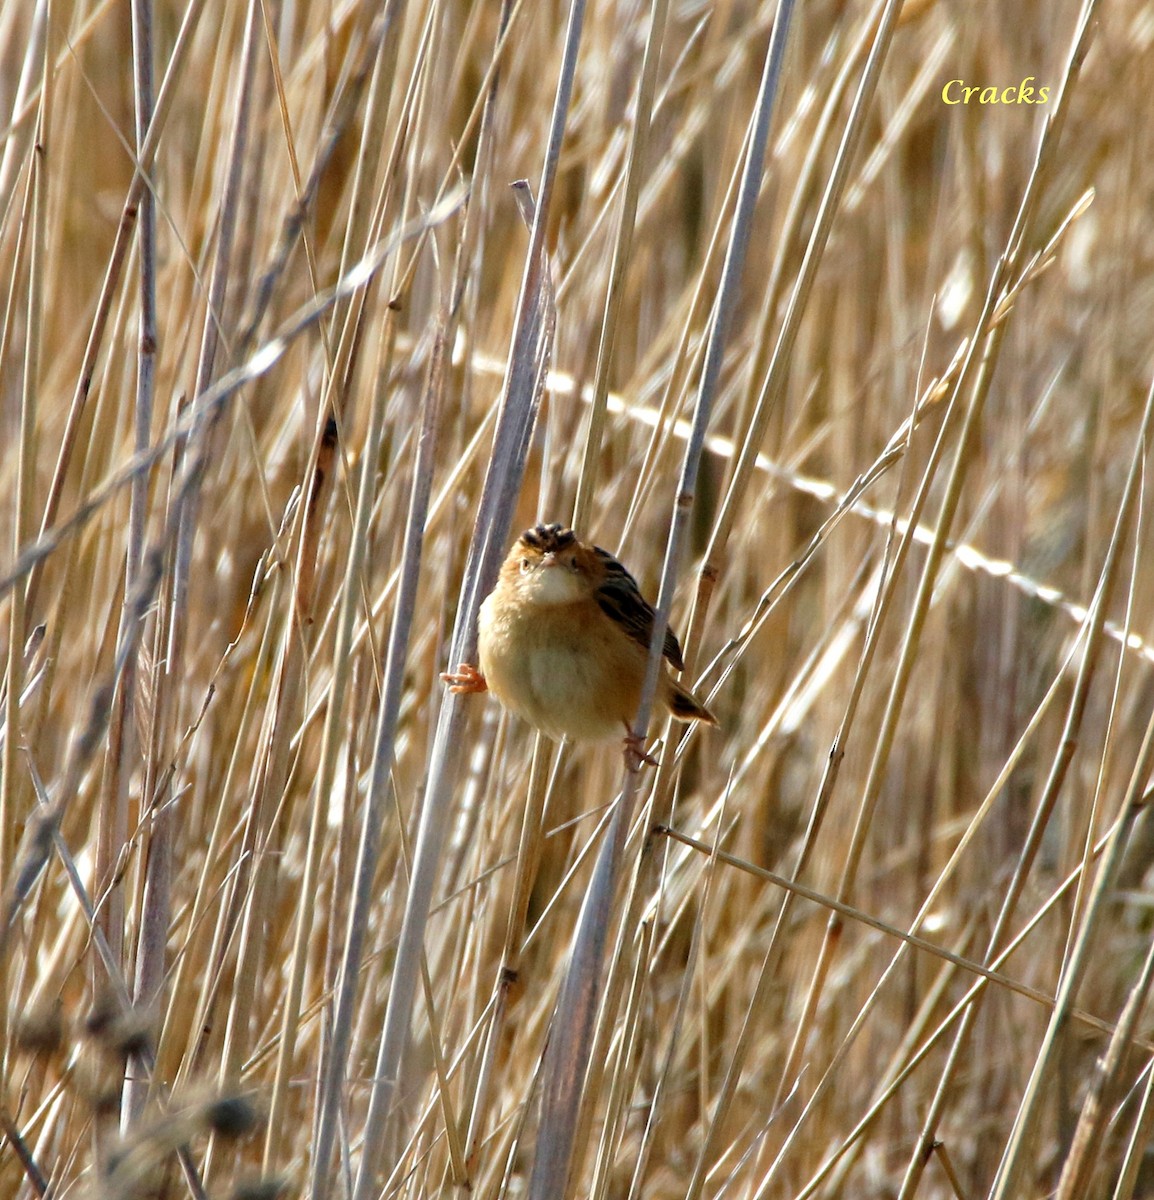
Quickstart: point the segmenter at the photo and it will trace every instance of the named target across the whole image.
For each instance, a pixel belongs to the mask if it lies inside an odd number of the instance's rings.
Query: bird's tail
[[[692,693],[674,680],[670,680],[671,686],[669,701],[670,711],[675,718],[682,721],[702,721],[710,725],[716,726],[718,722],[712,713],[696,699]]]

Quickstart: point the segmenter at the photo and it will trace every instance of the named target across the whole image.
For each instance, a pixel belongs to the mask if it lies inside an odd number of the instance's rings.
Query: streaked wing
[[[595,551],[606,570],[606,578],[596,592],[596,599],[602,611],[614,621],[639,645],[648,650],[652,635],[655,615],[654,610],[641,594],[633,577],[613,556],[596,546]],[[666,628],[662,654],[678,671],[682,670],[684,665],[678,641],[672,629]]]

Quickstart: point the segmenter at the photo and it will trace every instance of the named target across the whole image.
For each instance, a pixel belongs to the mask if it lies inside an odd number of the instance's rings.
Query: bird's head
[[[524,532],[516,542],[502,569],[502,580],[528,602],[545,605],[562,605],[576,602],[590,595],[596,585],[596,556],[580,542],[572,530],[557,523],[538,525]]]

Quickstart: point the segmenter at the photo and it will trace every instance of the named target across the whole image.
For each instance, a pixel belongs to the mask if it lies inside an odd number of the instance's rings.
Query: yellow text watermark
[[[969,104],[990,105],[1045,104],[1049,102],[1050,86],[1034,86],[1035,77],[1029,76],[1014,85],[999,88],[992,85],[967,85],[962,78],[948,80],[941,90],[942,101],[948,105]]]

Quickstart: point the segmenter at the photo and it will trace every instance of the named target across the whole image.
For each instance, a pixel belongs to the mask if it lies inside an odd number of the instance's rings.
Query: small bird
[[[503,563],[495,588],[481,605],[478,623],[479,668],[463,662],[455,672],[441,675],[455,693],[492,691],[504,707],[553,739],[604,740],[625,733],[626,753],[652,763],[629,728],[639,706],[655,615],[630,573],[607,551],[579,540],[572,530],[556,524],[540,524],[522,534]],[[657,700],[678,720],[718,724],[712,713],[663,668],[658,683]],[[684,667],[681,650],[673,630],[666,628],[662,654],[678,671]]]

